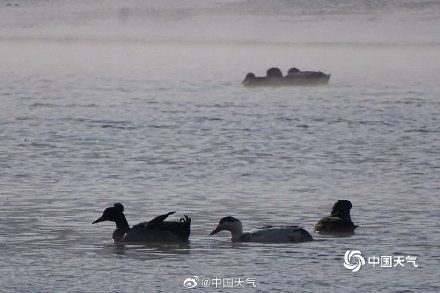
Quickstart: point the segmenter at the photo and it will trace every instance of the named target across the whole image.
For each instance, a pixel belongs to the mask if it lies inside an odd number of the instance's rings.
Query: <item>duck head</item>
[[[345,219],[351,222],[350,211],[352,207],[352,203],[348,200],[338,200],[333,206],[331,214],[331,216],[336,217],[341,217],[339,218]]]
[[[273,68],[268,69],[266,73],[266,77],[271,78],[283,78],[283,75],[280,69],[275,67],[271,67]]]
[[[219,223],[215,229],[209,233],[209,235],[213,235],[219,232],[224,230],[232,232],[231,233],[233,238],[238,237],[243,234],[243,227],[241,222],[237,219],[231,216],[230,216],[222,218],[219,222]]]
[[[256,80],[256,77],[254,73],[247,73],[246,77],[245,78],[242,82],[242,84],[246,84],[254,80]]]
[[[116,223],[116,229],[113,233],[113,237],[112,237],[115,242],[123,242],[124,236],[130,229],[129,225],[124,214],[123,215],[124,208],[121,203],[115,203],[113,207],[106,208],[103,213],[101,217],[91,223],[94,224],[105,221],[110,221]]]
[[[287,74],[288,76],[293,75],[296,73],[299,73],[300,71],[300,70],[294,67],[289,69]]]
[[[121,222],[121,221],[125,220],[125,217],[123,213],[124,209],[124,206],[120,203],[115,203],[113,207],[106,208],[103,213],[101,217],[100,217],[91,224],[94,224],[105,221],[111,221],[117,223]]]

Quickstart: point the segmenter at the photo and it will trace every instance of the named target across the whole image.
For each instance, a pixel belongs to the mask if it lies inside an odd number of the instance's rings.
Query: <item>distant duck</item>
[[[313,237],[303,228],[296,226],[270,226],[270,225],[255,229],[248,232],[243,232],[243,227],[240,221],[232,216],[221,218],[218,225],[209,235],[213,235],[221,231],[226,230],[231,232],[231,242],[264,242],[271,243],[294,242],[299,242],[312,241]]]
[[[315,232],[323,234],[354,234],[354,230],[359,226],[353,224],[350,214],[350,211],[352,207],[352,203],[348,200],[338,200],[333,206],[330,216],[322,218],[315,226]]]
[[[319,71],[301,71],[294,67],[290,69],[284,78],[280,69],[276,67],[272,67],[266,71],[266,77],[258,77],[253,73],[248,73],[242,83],[243,87],[272,87],[287,86],[310,85],[316,85],[327,84],[331,75],[323,73]]]
[[[266,78],[280,79],[284,78],[283,77],[282,71],[279,68],[275,67],[272,67],[266,71]]]
[[[289,69],[287,74],[286,77],[294,75],[300,72],[302,72],[297,68],[293,67]]]
[[[266,71],[266,76],[264,77],[256,77],[254,73],[248,73],[242,83],[244,87],[266,87],[281,86],[283,82],[283,75],[280,69],[275,67],[272,67]]]
[[[105,221],[110,221],[115,222],[116,226],[112,237],[115,242],[121,243],[138,243],[185,242],[189,240],[191,219],[186,215],[179,221],[164,221],[168,216],[173,214],[176,212],[171,212],[157,217],[148,222],[139,223],[131,228],[128,223],[124,214],[124,206],[120,203],[115,203],[113,207],[106,208],[101,217],[94,221],[92,224],[94,224]]]
[[[294,67],[290,69],[289,69],[287,74],[285,77],[286,84],[291,85],[312,85],[327,84],[330,78],[330,74],[326,74],[320,71],[301,71]]]
[[[254,73],[248,73],[245,78],[242,82],[242,85],[245,87],[251,87],[264,86],[268,86],[267,83],[266,78],[264,77],[256,77]]]

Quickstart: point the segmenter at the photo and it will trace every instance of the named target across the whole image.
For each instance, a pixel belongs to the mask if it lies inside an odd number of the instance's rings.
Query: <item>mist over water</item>
[[[224,1],[44,1],[2,1],[2,16],[0,23],[2,38],[31,36],[61,40],[86,39],[90,41],[115,40],[157,41],[162,40],[194,41],[257,42],[383,42],[387,43],[404,42],[431,42],[438,43],[439,28],[438,21],[440,5],[437,1],[331,1],[327,0],[305,1],[285,1],[281,0],[257,1],[229,1]]]
[[[440,79],[440,3],[436,1],[299,1],[1,1],[0,13],[0,198],[3,208],[0,214],[1,291],[159,291],[184,291],[183,280],[188,277],[256,277],[258,291],[373,291],[438,292],[440,181]],[[91,225],[104,208],[123,201],[131,225],[175,209],[177,218],[187,212],[193,219],[190,247],[115,246],[111,239],[113,224]],[[256,244],[230,244],[227,233],[207,236],[222,216],[238,216],[246,230],[267,224],[298,224],[309,231],[318,240],[310,243],[278,245]],[[248,71],[262,77],[270,66],[280,67],[284,74],[292,66],[305,70],[320,70],[331,75],[329,86],[264,89],[244,89],[240,83]],[[315,223],[330,212],[332,204],[340,198],[353,201],[352,219],[360,228],[355,236],[347,238],[322,237],[312,232]],[[343,267],[343,256],[347,249],[361,250],[364,255],[417,255],[420,267],[382,268],[367,266],[355,274]]]

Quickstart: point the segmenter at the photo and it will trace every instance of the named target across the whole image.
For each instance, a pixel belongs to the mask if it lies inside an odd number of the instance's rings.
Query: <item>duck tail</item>
[[[306,230],[305,229],[301,229],[301,233],[303,237],[303,241],[313,241],[314,239],[310,233]]]
[[[191,218],[187,215],[184,215],[184,217],[180,219],[180,221],[183,227],[181,236],[186,240],[188,240],[190,235]]]

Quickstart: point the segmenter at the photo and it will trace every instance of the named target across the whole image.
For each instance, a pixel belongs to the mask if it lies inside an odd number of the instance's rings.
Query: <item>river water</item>
[[[316,43],[273,42],[151,41],[107,39],[101,41],[48,38],[8,38],[0,40],[0,189],[2,209],[0,216],[0,290],[6,292],[43,292],[54,291],[83,292],[186,292],[182,282],[193,275],[211,282],[206,289],[198,282],[198,291],[229,292],[227,287],[212,285],[213,278],[247,279],[242,291],[279,292],[364,291],[439,292],[440,132],[440,50],[437,44],[416,42],[409,44],[340,42]],[[146,246],[140,245],[116,246],[112,242],[113,223],[90,225],[113,202],[123,202],[128,220],[132,225],[169,211],[176,211],[175,220],[187,213],[192,217],[192,231],[189,246]],[[228,215],[240,218],[246,230],[267,224],[298,224],[308,230],[317,241],[299,244],[231,244],[226,233],[208,236],[220,218]],[[328,86],[263,89],[244,89],[239,83],[249,70],[261,76],[270,66],[279,66],[285,73],[291,66],[332,73]],[[322,237],[313,232],[314,223],[327,214],[337,199],[349,199],[353,203],[352,220],[360,226],[353,237]],[[403,267],[386,268],[368,263],[368,256],[416,256],[418,267],[407,261]],[[346,250],[359,250],[367,261],[358,273],[343,267]]]

